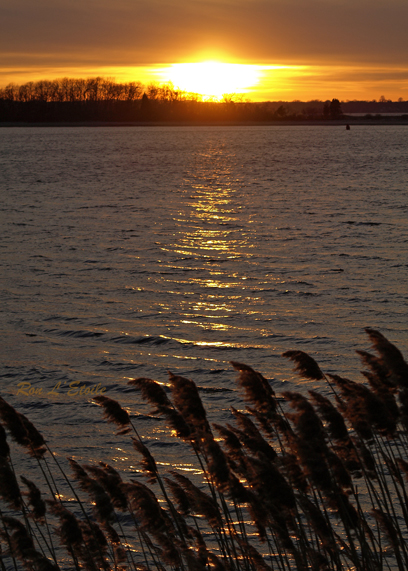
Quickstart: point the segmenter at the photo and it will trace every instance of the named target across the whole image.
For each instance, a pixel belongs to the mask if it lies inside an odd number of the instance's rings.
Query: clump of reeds
[[[267,379],[247,365],[233,362],[246,407],[231,410],[231,422],[225,425],[211,424],[194,381],[171,374],[166,388],[152,379],[141,378],[129,381],[168,423],[169,432],[191,447],[192,456],[202,476],[194,481],[179,470],[164,473],[141,438],[130,413],[114,400],[102,396],[94,399],[103,409],[107,420],[118,425],[121,436],[133,431],[132,444],[140,459],[140,471],[146,480],[123,481],[116,469],[102,462],[97,465],[81,465],[70,459],[75,486],[29,420],[0,398],[0,494],[1,498],[0,561],[1,569],[58,570],[112,570],[267,571],[309,571],[371,571],[408,569],[408,436],[408,366],[399,350],[377,331],[366,329],[375,353],[358,352],[364,364],[363,383],[324,373],[311,356],[298,350],[285,353],[302,377],[324,384],[324,391],[310,390],[308,396],[290,391],[277,396]],[[36,460],[45,481],[41,485],[21,476],[25,488],[20,488],[5,431]],[[62,474],[75,497],[77,509],[74,513],[55,485],[54,470]]]

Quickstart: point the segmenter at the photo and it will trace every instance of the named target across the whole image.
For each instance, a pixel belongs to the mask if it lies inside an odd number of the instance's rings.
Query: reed
[[[177,470],[164,471],[145,444],[132,417],[118,402],[103,396],[95,397],[108,421],[117,424],[120,436],[128,434],[145,480],[124,481],[118,472],[105,462],[83,466],[71,459],[69,475],[49,450],[45,440],[28,419],[0,397],[0,565],[2,570],[65,571],[72,570],[187,571],[347,571],[408,570],[408,366],[399,350],[377,331],[366,329],[375,353],[358,352],[366,369],[360,382],[324,373],[312,357],[300,351],[284,352],[302,378],[326,383],[325,395],[313,389],[307,396],[292,391],[276,395],[267,379],[247,365],[231,363],[238,372],[237,386],[242,390],[243,406],[231,411],[232,422],[224,426],[210,422],[194,381],[170,374],[167,388],[148,378],[133,379],[128,383],[155,407],[153,413],[164,418],[170,433],[191,447],[191,464],[195,463],[202,478],[193,480]],[[35,483],[16,471],[8,436],[26,451],[39,466],[43,481]],[[62,475],[77,500],[75,512],[55,485]]]

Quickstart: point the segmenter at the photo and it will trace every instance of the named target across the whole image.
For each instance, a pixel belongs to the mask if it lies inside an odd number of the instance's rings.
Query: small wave
[[[54,403],[49,401],[45,399],[37,399],[39,400],[34,400],[30,401],[22,400],[19,404],[19,408],[23,409],[36,410],[41,410],[48,409],[52,407]]]
[[[283,339],[289,339],[289,337],[288,335],[280,334],[276,334],[275,333],[271,334],[265,335],[265,338],[272,339],[278,338]]]
[[[80,321],[80,318],[73,316],[59,315],[55,314],[45,318],[42,320],[46,322],[49,321],[62,321],[67,322],[76,321]]]
[[[342,222],[342,224],[346,224],[360,226],[378,226],[384,224],[381,222],[371,222],[373,221],[361,222],[363,221],[358,222],[349,220],[350,221],[346,221]]]
[[[134,413],[136,414],[131,414],[132,418],[136,418],[140,420],[151,421],[155,421],[153,422],[160,421],[164,421],[164,418],[163,418],[159,416],[146,414]]]
[[[164,440],[159,441],[155,441],[153,440],[149,442],[149,448],[154,448],[158,447],[159,448],[180,447],[180,445],[181,445],[179,441],[175,439],[174,441],[162,441]]]
[[[298,295],[305,297],[319,297],[320,295],[321,294],[310,292],[297,292],[297,296]]]
[[[97,338],[101,337],[105,335],[105,333],[86,330],[67,330],[51,329],[47,329],[43,332],[48,333],[52,333],[63,337],[86,338]]]
[[[239,344],[233,343],[227,343],[223,341],[193,341],[184,339],[180,339],[174,338],[173,340],[187,347],[202,348],[213,350],[237,350],[242,346]]]
[[[357,225],[366,226],[378,226],[384,224],[381,222],[358,222]]]
[[[332,339],[328,337],[320,336],[315,336],[309,339],[305,339],[295,340],[296,345],[297,344],[301,343],[304,344],[317,343],[322,344],[331,343]]]
[[[114,337],[111,340],[116,343],[125,344],[147,344],[160,345],[168,342],[170,340],[162,337],[150,336],[139,336],[137,337],[128,335],[122,336]]]
[[[319,293],[295,290],[285,290],[283,291],[279,291],[278,290],[277,295],[281,296],[282,295],[290,295],[304,297],[318,297],[322,295]]]
[[[187,257],[176,258],[175,261],[176,262],[182,261],[195,260],[195,257],[189,256],[185,256]]]
[[[101,361],[98,366],[112,369],[115,371],[119,371],[117,372],[124,371],[133,370],[137,368],[139,366],[132,363],[118,362],[114,362],[105,359],[105,360]]]
[[[209,393],[219,393],[232,392],[236,392],[232,389],[231,389],[223,387],[221,388],[217,387],[213,387],[197,386],[197,387],[200,392]]]

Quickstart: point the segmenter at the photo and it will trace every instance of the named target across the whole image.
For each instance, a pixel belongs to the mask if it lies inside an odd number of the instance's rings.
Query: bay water
[[[105,460],[124,473],[135,474],[138,469],[131,443],[106,423],[92,397],[98,393],[116,399],[129,411],[149,447],[162,463],[191,471],[190,461],[137,392],[127,384],[129,379],[146,376],[167,384],[168,371],[191,378],[198,384],[211,421],[223,424],[231,419],[230,406],[243,409],[230,361],[245,362],[269,378],[275,391],[317,389],[329,395],[327,386],[299,379],[281,353],[290,349],[306,350],[325,370],[358,380],[361,366],[355,350],[370,348],[364,327],[378,329],[407,355],[408,305],[408,126],[353,126],[349,132],[340,126],[182,127],[24,127],[0,129],[0,212],[1,346],[0,394],[35,423],[59,458],[72,457],[81,462]]]

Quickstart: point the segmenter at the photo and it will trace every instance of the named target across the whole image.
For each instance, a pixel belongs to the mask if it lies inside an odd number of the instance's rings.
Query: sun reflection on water
[[[197,165],[194,178],[188,182],[192,185],[184,202],[184,210],[178,209],[173,218],[177,230],[172,244],[163,245],[163,249],[179,257],[168,264],[166,268],[174,270],[175,278],[172,274],[161,278],[169,284],[168,290],[178,296],[182,295],[178,301],[179,317],[178,324],[174,327],[194,326],[202,332],[194,342],[196,346],[207,347],[232,347],[231,343],[212,338],[211,331],[222,332],[237,328],[237,323],[231,323],[231,318],[236,312],[236,301],[243,297],[239,294],[244,288],[242,278],[228,263],[228,271],[222,263],[234,260],[241,260],[253,256],[248,251],[251,246],[242,224],[243,211],[242,205],[237,202],[236,192],[230,183],[220,187],[220,182],[227,182],[229,175],[228,166],[221,149],[214,144],[214,148],[205,155],[197,157],[197,161],[210,162],[216,160],[218,167],[214,169],[214,177],[204,181],[200,176],[201,168]],[[236,290],[230,295],[225,295],[228,290]],[[180,270],[185,272],[185,279],[180,274]]]

